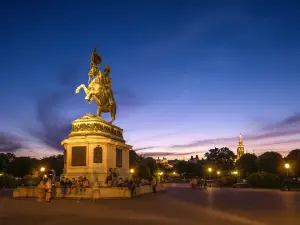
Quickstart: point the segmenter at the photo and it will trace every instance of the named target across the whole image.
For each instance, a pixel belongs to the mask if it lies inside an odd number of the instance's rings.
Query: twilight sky
[[[84,99],[84,94],[74,95],[75,88],[82,83],[87,83],[90,57],[93,46],[97,46],[103,60],[102,69],[104,64],[110,64],[112,70],[113,88],[118,107],[116,125],[124,129],[124,137],[139,153],[155,156],[166,156],[170,158],[180,158],[194,154],[202,156],[209,148],[227,146],[235,152],[237,146],[239,133],[243,133],[246,150],[259,154],[264,151],[273,150],[278,151],[285,155],[287,151],[300,147],[300,103],[299,98],[300,76],[300,2],[291,0],[273,1],[229,1],[216,0],[202,1],[175,0],[133,1],[66,1],[7,1],[1,5],[0,12],[0,81],[2,85],[0,92],[1,108],[0,151],[14,152],[18,155],[27,155],[40,157],[61,152],[60,141],[65,138],[70,130],[71,121],[89,112],[96,113],[96,106],[88,104]]]

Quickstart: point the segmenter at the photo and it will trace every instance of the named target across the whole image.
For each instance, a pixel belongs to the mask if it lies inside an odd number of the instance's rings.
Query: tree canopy
[[[234,162],[236,157],[234,153],[228,148],[226,147],[221,147],[223,148],[218,148],[210,149],[205,155],[208,164],[212,164],[216,166],[218,169],[225,170],[229,170],[234,168]]]
[[[257,164],[258,157],[256,155],[247,153],[243,155],[242,156],[239,160],[238,159],[235,166],[236,168],[240,173],[243,177],[246,177],[250,175],[250,174],[258,171]]]
[[[280,172],[282,170],[284,162],[282,156],[278,152],[274,152],[270,151],[272,152],[266,152],[259,156],[258,159],[258,169],[261,171],[263,171],[275,174]]]

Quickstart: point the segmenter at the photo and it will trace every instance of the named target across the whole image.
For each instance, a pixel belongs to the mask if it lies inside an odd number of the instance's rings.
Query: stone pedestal
[[[126,178],[129,176],[129,152],[132,148],[132,146],[126,144],[122,134],[123,130],[116,126],[110,124],[103,120],[99,117],[92,114],[88,114],[72,122],[72,130],[68,138],[61,142],[65,149],[64,155],[65,157],[64,172],[64,176],[68,178],[78,178],[79,176],[86,177],[93,183],[97,178],[101,185],[104,185],[109,168],[117,168],[118,171],[121,177]]]

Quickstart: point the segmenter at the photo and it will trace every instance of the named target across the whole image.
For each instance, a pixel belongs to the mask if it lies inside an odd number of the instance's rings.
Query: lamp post
[[[130,169],[130,173],[132,174],[136,171],[134,169]]]
[[[209,176],[210,181],[211,180],[211,176],[212,168],[208,168]]]
[[[45,172],[45,167],[41,167],[40,170],[41,172]]]
[[[289,170],[290,166],[287,162],[285,165],[286,171],[286,175],[288,178],[289,174]]]

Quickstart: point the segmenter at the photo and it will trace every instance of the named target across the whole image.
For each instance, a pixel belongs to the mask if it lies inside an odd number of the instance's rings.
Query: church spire
[[[242,135],[240,132],[238,147],[237,148],[237,161],[244,153],[244,147]]]
[[[242,134],[240,132],[239,140],[239,144],[243,144]]]

